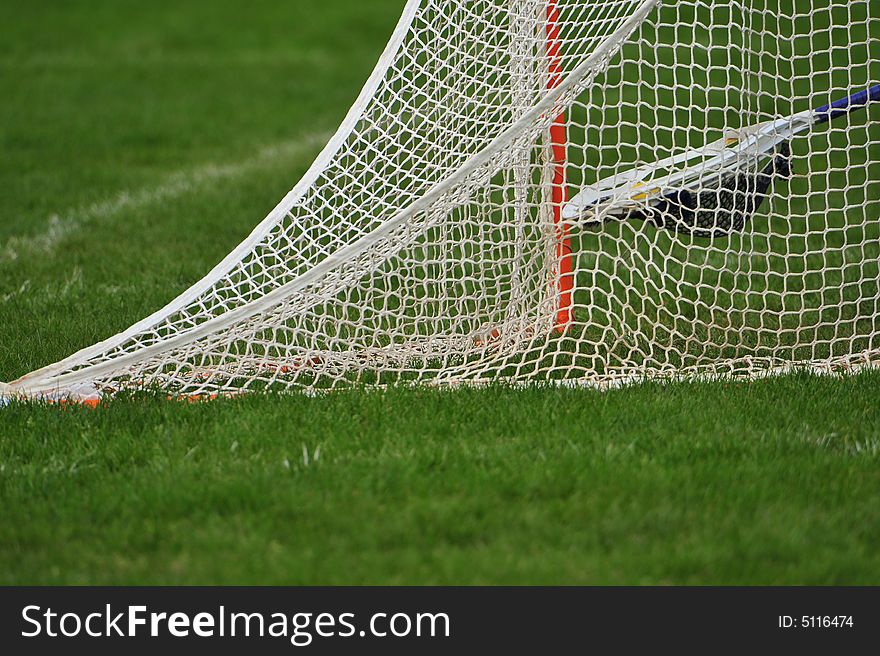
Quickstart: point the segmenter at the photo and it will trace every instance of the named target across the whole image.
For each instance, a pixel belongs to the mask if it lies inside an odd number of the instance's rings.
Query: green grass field
[[[146,398],[118,398],[96,410],[16,403],[0,408],[0,584],[286,583],[291,584],[838,583],[880,583],[880,373],[838,379],[798,375],[747,383],[647,384],[611,392],[529,389],[348,391],[319,398],[271,395],[189,404]],[[7,0],[0,35],[0,380],[10,380],[117,332],[164,304],[222,258],[300,177],[344,114],[386,43],[404,0],[384,0],[175,2]]]

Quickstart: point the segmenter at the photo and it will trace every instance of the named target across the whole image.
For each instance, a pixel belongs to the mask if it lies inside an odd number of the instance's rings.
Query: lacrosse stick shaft
[[[879,84],[846,97],[842,98],[820,107],[815,110],[815,122],[821,124],[847,114],[855,110],[865,106],[868,102],[880,100],[880,84]]]

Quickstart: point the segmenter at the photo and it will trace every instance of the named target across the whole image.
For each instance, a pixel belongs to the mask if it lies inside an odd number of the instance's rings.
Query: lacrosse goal
[[[302,180],[229,256],[165,307],[121,333],[5,386],[5,392],[87,397],[129,388],[154,387],[176,395],[269,389],[318,389],[398,383],[473,384],[499,380],[605,386],[647,377],[722,375],[756,376],[798,367],[835,371],[880,363],[880,114],[874,104],[880,79],[880,4],[858,0],[410,0],[372,76],[339,129]]]

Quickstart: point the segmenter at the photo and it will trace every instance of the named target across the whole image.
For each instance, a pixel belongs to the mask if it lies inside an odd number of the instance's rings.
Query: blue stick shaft
[[[816,123],[824,123],[844,115],[867,104],[868,102],[880,100],[880,83],[865,90],[856,93],[844,98],[839,99],[816,109]]]

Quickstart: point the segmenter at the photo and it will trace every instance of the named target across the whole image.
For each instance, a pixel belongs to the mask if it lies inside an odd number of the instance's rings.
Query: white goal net
[[[302,180],[232,253],[191,288],[132,328],[7,385],[5,393],[88,396],[137,387],[197,395],[265,389],[318,389],[413,382],[440,384],[548,381],[603,386],[649,377],[724,375],[757,376],[801,366],[838,372],[880,361],[880,102],[880,3],[861,0],[410,0],[372,76],[340,128]]]

